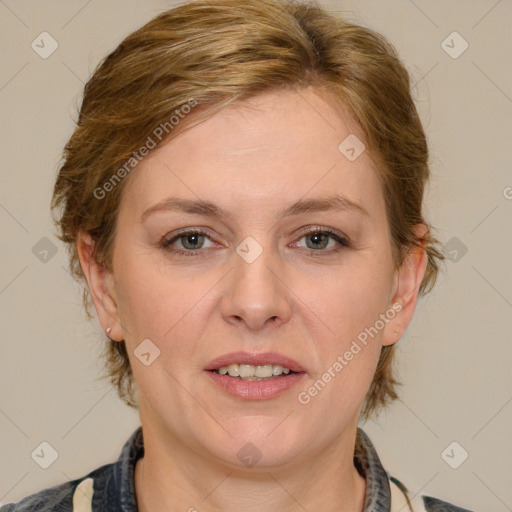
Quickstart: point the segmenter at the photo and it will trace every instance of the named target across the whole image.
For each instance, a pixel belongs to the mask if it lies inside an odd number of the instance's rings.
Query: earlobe
[[[85,276],[98,317],[101,327],[110,339],[120,341],[124,338],[123,331],[120,324],[116,298],[113,283],[113,276],[106,268],[97,262],[95,255],[95,243],[89,233],[81,232],[77,238],[77,250],[82,270]]]
[[[402,336],[407,327],[411,321],[416,307],[420,287],[427,268],[427,255],[425,249],[425,237],[428,232],[428,226],[421,224],[414,228],[417,239],[421,241],[420,247],[415,245],[411,246],[396,274],[395,281],[396,279],[395,292],[392,301],[393,308],[396,313],[393,318],[386,327],[386,331],[383,337],[383,345],[391,345],[397,342]]]

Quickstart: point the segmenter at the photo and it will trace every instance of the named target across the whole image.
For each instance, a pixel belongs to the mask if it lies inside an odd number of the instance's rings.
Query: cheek
[[[173,269],[160,261],[155,263],[155,255],[143,252],[139,253],[135,252],[131,249],[123,252],[119,246],[119,253],[115,261],[116,287],[116,295],[120,317],[126,332],[126,341],[133,343],[145,338],[159,340],[169,336],[185,319],[186,323],[208,289],[214,284],[214,280],[209,278],[207,274],[201,274],[201,278],[192,279],[178,268]]]
[[[180,392],[180,383],[187,382],[191,375],[201,371],[201,350],[214,335],[209,327],[215,305],[212,301],[215,294],[208,294],[218,281],[218,275],[205,274],[193,280],[177,271],[170,272],[168,267],[135,261],[124,261],[119,276],[119,301],[121,320],[125,329],[125,339],[131,365],[138,388],[155,410],[161,407],[183,410],[187,408],[188,395]],[[136,356],[148,351],[141,348],[148,338],[151,342],[149,351],[159,355],[146,367]]]
[[[326,281],[323,287],[313,287],[310,282],[304,282],[304,288],[296,293],[306,298],[311,310],[304,308],[301,314],[308,317],[307,334],[312,336],[310,349],[318,358],[317,372],[302,390],[304,400],[314,402],[313,407],[349,411],[353,411],[363,400],[371,383],[381,351],[381,337],[383,333],[381,322],[375,327],[386,307],[389,295],[389,273],[379,262],[341,270],[333,278]]]
[[[368,264],[354,265],[349,268],[341,268],[315,284],[310,278],[302,279],[302,283],[296,283],[295,292],[311,310],[310,315],[316,316],[316,321],[323,330],[324,334],[321,338],[327,341],[329,345],[341,348],[366,328],[371,326],[385,310],[390,292],[390,277],[384,267],[377,263],[368,262]],[[333,338],[337,338],[337,343],[332,343]]]

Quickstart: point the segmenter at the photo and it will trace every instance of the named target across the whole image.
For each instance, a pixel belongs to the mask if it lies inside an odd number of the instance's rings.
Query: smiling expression
[[[350,346],[355,337],[390,308],[396,291],[397,276],[392,257],[389,228],[381,182],[367,150],[351,162],[338,148],[351,133],[363,140],[356,124],[327,97],[312,88],[299,91],[267,92],[223,110],[160,146],[138,165],[123,190],[113,253],[113,272],[108,282],[115,306],[110,313],[117,321],[118,339],[125,339],[139,393],[140,417],[199,453],[209,453],[231,465],[240,465],[235,454],[246,441],[257,445],[262,454],[261,466],[274,466],[304,459],[333,443],[348,426],[354,429],[383,345],[391,343],[392,322],[386,325],[307,406],[297,400],[298,394],[316,382]],[[248,363],[251,355],[253,365],[279,364],[280,357],[292,360],[304,370],[269,381],[244,381],[212,372],[212,361],[225,355],[224,364]],[[151,365],[143,365],[133,353],[144,339],[161,352]],[[275,384],[293,378],[287,385]]]

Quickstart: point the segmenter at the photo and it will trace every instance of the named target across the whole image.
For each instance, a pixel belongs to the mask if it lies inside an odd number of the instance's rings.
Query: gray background
[[[475,510],[512,511],[512,444],[510,436],[512,412],[510,320],[512,309],[511,236],[512,191],[511,154],[512,96],[512,2],[508,0],[441,0],[330,1],[320,3],[384,34],[396,45],[415,82],[414,93],[431,145],[433,178],[426,200],[428,219],[433,223],[449,257],[436,289],[420,302],[413,322],[399,345],[400,375],[405,384],[401,397],[378,421],[362,425],[376,446],[385,468],[405,483],[413,493],[427,493]],[[0,503],[14,501],[36,490],[78,477],[117,458],[123,443],[139,424],[137,413],[122,404],[106,382],[98,380],[101,334],[97,322],[87,323],[82,312],[79,286],[68,276],[66,250],[55,237],[48,206],[62,148],[72,131],[83,86],[96,64],[132,31],[173,3],[169,1],[26,1],[0,0],[0,43],[3,50],[0,77],[0,106],[2,114],[2,155],[0,197],[1,255],[0,278],[0,324],[2,328],[2,349],[0,359]],[[58,451],[58,459],[46,470],[36,464],[30,454],[45,440]],[[58,42],[58,50],[43,60],[30,45],[45,30]],[[440,455],[455,440],[460,446],[449,452],[452,465],[461,460],[463,448],[470,456],[455,470]],[[449,35],[456,30],[470,46],[455,59],[464,42]]]

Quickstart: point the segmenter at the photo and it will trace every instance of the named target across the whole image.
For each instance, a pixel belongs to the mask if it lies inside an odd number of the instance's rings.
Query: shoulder
[[[74,491],[74,482],[69,482],[42,490],[26,497],[17,503],[11,503],[0,507],[0,512],[31,512],[39,511],[44,512],[52,510],[59,511],[72,510],[72,495]]]
[[[473,512],[467,509],[459,507],[450,503],[434,497],[423,495],[419,495],[411,496],[410,492],[402,482],[388,474],[391,493],[391,512],[399,511],[403,512],[407,511],[416,512]]]
[[[93,493],[93,487],[107,478],[113,464],[107,464],[96,469],[87,475],[80,478],[41,490],[22,499],[21,501],[0,506],[0,512],[71,512],[74,510],[85,510],[77,505],[83,506],[88,503],[90,505]]]
[[[472,511],[454,505],[436,498],[428,496],[423,496],[422,498],[425,508],[426,512],[472,512]]]
[[[83,477],[48,488],[28,496],[17,503],[12,503],[0,506],[0,512],[88,512],[92,510],[104,510],[107,506],[109,510],[119,510],[118,504],[123,503],[123,510],[137,510],[133,477],[136,461],[144,454],[142,427],[139,427],[124,444],[119,458],[116,462],[103,465]]]

